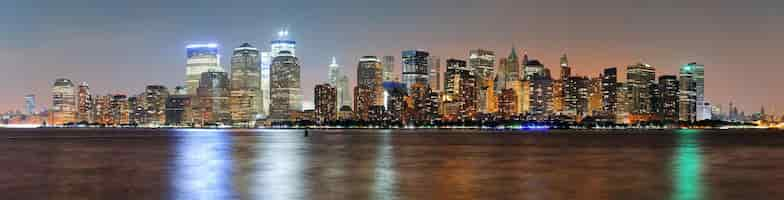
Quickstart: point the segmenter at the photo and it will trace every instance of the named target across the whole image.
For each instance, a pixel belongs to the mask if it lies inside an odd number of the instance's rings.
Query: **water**
[[[301,130],[183,130],[3,129],[0,135],[0,199],[303,199],[653,199],[784,199],[784,132],[764,130],[582,131],[561,131],[511,132],[464,130],[312,130],[307,138]]]

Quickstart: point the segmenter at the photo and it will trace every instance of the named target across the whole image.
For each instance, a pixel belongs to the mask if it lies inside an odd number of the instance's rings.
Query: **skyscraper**
[[[677,77],[673,75],[664,75],[659,77],[659,92],[661,96],[660,99],[658,108],[660,108],[658,113],[660,118],[665,121],[679,121],[678,109],[679,103],[679,83]]]
[[[383,69],[380,61],[374,56],[363,56],[360,60],[357,69],[357,89],[355,89],[355,100],[362,100],[359,102],[355,102],[355,109],[358,114],[365,114],[360,112],[369,111],[371,106],[380,106],[384,105],[383,92],[384,92],[382,83],[383,79]],[[363,120],[367,120],[364,116],[359,118]]]
[[[553,82],[552,78],[548,75],[541,75],[539,76],[534,76],[529,82],[529,92],[530,96],[529,101],[529,113],[533,118],[535,120],[545,120],[549,118],[552,114],[554,110],[553,99],[554,93],[553,86]]]
[[[274,120],[290,120],[292,117],[294,112],[302,112],[301,73],[301,69],[298,58],[293,56],[289,51],[281,51],[279,56],[275,57],[273,60],[271,68],[271,101],[270,117]]]
[[[143,123],[146,124],[156,126],[165,124],[166,120],[166,103],[169,96],[169,91],[165,86],[159,85],[150,85],[146,87],[143,99],[143,107],[145,113],[143,117]]]
[[[293,40],[289,38],[289,31],[286,29],[284,29],[278,32],[278,39],[272,41],[271,44],[271,56],[273,59],[281,55],[283,51],[287,51],[286,55],[290,55],[291,56],[296,57],[296,41]]]
[[[415,83],[419,83],[425,86],[429,86],[429,71],[430,65],[428,62],[430,54],[428,52],[421,50],[408,50],[402,52],[402,82],[406,84],[407,88],[411,89]]]
[[[565,79],[565,86],[564,111],[567,115],[575,117],[575,119],[580,120],[588,114],[589,93],[591,82],[587,77],[573,76]]]
[[[232,123],[239,125],[254,125],[257,118],[262,111],[262,103],[261,82],[260,84],[261,77],[260,68],[261,56],[258,49],[247,43],[243,43],[240,47],[234,49],[231,61],[231,77],[230,108]]]
[[[430,55],[428,62],[430,67],[429,78],[429,82],[431,90],[435,92],[439,92],[441,89],[441,61],[440,57]]]
[[[646,115],[653,114],[651,98],[652,100],[652,92],[651,88],[656,84],[655,68],[650,65],[642,63],[636,63],[627,67],[627,86],[630,93],[629,94],[630,113],[636,115]]]
[[[130,113],[131,111],[128,100],[128,96],[124,94],[115,94],[111,96],[109,111],[111,118],[109,125],[117,126],[130,124]]]
[[[698,115],[702,106],[700,106],[700,92],[704,92],[704,66],[696,63],[689,63],[684,65],[680,68],[679,81],[679,119],[682,121],[687,121],[692,122],[700,120]],[[702,86],[702,91],[700,91],[700,86]]]
[[[60,125],[67,123],[72,123],[76,122],[76,114],[77,110],[76,105],[76,91],[73,83],[69,79],[65,79],[61,78],[56,80],[53,85],[52,90],[52,110],[50,111],[49,124]]]
[[[337,120],[337,110],[338,112],[337,103],[337,89],[329,84],[320,84],[315,86],[314,92],[314,96],[315,112],[317,121],[321,123]]]
[[[199,114],[197,118],[203,124],[230,124],[231,118],[229,103],[230,90],[228,74],[224,72],[207,72],[202,74],[197,94],[199,104],[197,113]]]
[[[617,93],[618,80],[617,79],[617,68],[613,67],[604,69],[602,76],[602,109],[605,115],[612,116],[614,115],[618,106],[617,101],[618,98]]]
[[[448,110],[447,115],[451,115],[457,119],[470,119],[476,115],[478,111],[479,98],[476,96],[480,93],[477,92],[478,86],[477,77],[472,69],[467,66],[467,62],[463,60],[453,59],[448,59],[446,62],[447,68],[445,74],[445,83],[444,94],[446,100],[445,105]]]
[[[29,94],[31,95],[27,95],[24,97],[25,101],[25,113],[28,115],[33,115],[38,112],[36,110],[35,112],[36,106],[36,104],[35,95]]]
[[[93,101],[92,96],[90,93],[88,84],[85,82],[83,82],[79,85],[77,95],[78,95],[77,102],[77,122],[93,122]]]
[[[697,121],[708,120],[712,119],[711,112],[711,108],[710,103],[706,100],[705,95],[705,70],[704,65],[695,62],[686,64],[692,68],[694,85],[695,85],[696,95],[696,110],[697,114],[696,115]]]
[[[338,80],[337,87],[338,97],[337,99],[338,103],[338,107],[347,106],[351,107],[352,103],[352,97],[350,92],[351,92],[349,85],[349,79],[347,75],[343,74],[342,74]]]
[[[336,87],[340,74],[340,70],[335,57],[332,57],[332,61],[330,65],[328,67],[328,84],[329,84],[334,87],[335,85]]]
[[[478,86],[477,91],[479,100],[478,107],[479,112],[484,113],[491,112],[490,106],[494,99],[493,88],[491,87],[495,72],[495,61],[496,57],[493,51],[482,49],[474,49],[469,51],[469,68],[475,72]]]
[[[505,66],[501,66],[504,68],[503,69],[504,76],[506,79],[505,83],[508,84],[503,88],[510,88],[513,83],[517,81],[521,81],[523,80],[522,75],[522,70],[518,56],[515,48],[512,48],[509,56],[507,57]]]
[[[220,65],[220,60],[218,44],[212,43],[207,44],[194,44],[186,46],[187,61],[186,62],[186,87],[189,95],[195,96],[197,88],[199,87],[199,82],[202,73],[212,71],[217,72],[221,72],[224,70]]]
[[[166,107],[165,116],[166,114],[166,125],[173,125],[177,126],[186,125],[192,123],[192,119],[190,115],[192,106],[191,98],[184,89],[183,87],[178,86],[170,96],[167,99],[165,107]]]
[[[394,71],[395,64],[395,60],[394,56],[383,56],[382,59],[383,72],[383,76],[384,82],[391,81],[399,81]]]
[[[571,67],[569,66],[569,62],[566,54],[565,53],[561,56],[560,60],[561,74],[560,78],[561,80],[565,80],[569,78],[571,75]]]
[[[271,52],[264,52],[264,51],[260,53],[261,57],[261,72],[260,70],[261,78],[260,86],[261,94],[261,100],[260,113],[262,118],[266,118],[269,114],[270,104],[271,104],[270,95],[270,74],[271,70],[270,70],[272,59]]]

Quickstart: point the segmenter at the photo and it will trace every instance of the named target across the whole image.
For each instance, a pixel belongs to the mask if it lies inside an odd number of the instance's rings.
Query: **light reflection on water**
[[[231,199],[233,194],[231,177],[233,172],[231,151],[232,149],[232,143],[231,136],[223,131],[215,130],[217,131],[183,134],[177,138],[175,147],[174,168],[173,176],[171,184],[174,190],[172,199],[194,200],[207,199]]]
[[[704,193],[703,189],[702,170],[703,170],[702,159],[700,144],[697,137],[699,137],[700,131],[696,130],[680,130],[676,132],[678,134],[675,154],[672,163],[672,168],[674,183],[673,200],[699,200],[704,199],[703,195]]]
[[[373,199],[384,200],[393,200],[397,199],[396,188],[397,183],[395,169],[394,147],[389,143],[391,131],[386,130],[379,133],[380,141],[376,148],[376,156],[374,172],[375,176],[373,187]]]
[[[0,161],[0,199],[327,199],[455,199],[671,199],[675,200],[728,199],[784,199],[784,143],[783,132],[767,130],[744,130],[740,133],[721,130],[675,130],[626,132],[585,131],[577,134],[554,131],[550,134],[503,134],[496,132],[481,134],[471,131],[439,130],[311,130],[310,137],[303,137],[302,130],[131,130],[84,129],[74,130],[34,129],[14,132],[0,132],[0,137],[24,136],[24,139],[0,140]]]

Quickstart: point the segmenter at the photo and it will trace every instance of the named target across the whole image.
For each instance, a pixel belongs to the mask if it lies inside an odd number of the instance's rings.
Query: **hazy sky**
[[[451,57],[465,59],[470,48],[488,48],[506,57],[512,47],[528,50],[530,56],[541,60],[557,74],[558,56],[564,52],[568,53],[574,72],[580,75],[597,76],[602,68],[610,66],[624,67],[641,60],[657,67],[657,75],[676,73],[679,66],[690,61],[706,64],[706,94],[709,101],[726,106],[731,99],[748,111],[757,111],[762,104],[770,110],[784,111],[784,93],[780,90],[784,82],[784,70],[780,60],[784,51],[784,1],[776,0],[533,0],[390,0],[384,1],[362,0],[250,0],[246,1],[190,0],[137,0],[129,1],[89,0],[0,0],[0,55],[1,85],[0,110],[21,109],[24,94],[36,94],[40,105],[50,105],[50,86],[57,77],[69,78],[77,82],[87,81],[95,94],[119,93],[134,94],[141,92],[146,84],[163,84],[170,88],[183,83],[185,75],[185,45],[192,42],[213,41],[222,44],[221,54],[229,55],[232,48],[246,42],[268,49],[269,43],[281,27],[288,26],[293,37],[298,43],[298,53],[303,66],[303,90],[307,101],[312,101],[312,86],[325,80],[331,56],[336,56],[354,82],[357,59],[364,55],[394,55],[399,60],[401,50],[419,48],[446,59]],[[227,56],[221,62],[228,68]]]

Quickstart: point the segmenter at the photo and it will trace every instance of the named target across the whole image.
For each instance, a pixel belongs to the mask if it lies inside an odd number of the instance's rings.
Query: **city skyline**
[[[644,22],[636,26],[610,20],[606,23],[594,23],[601,29],[568,30],[586,28],[577,19],[591,11],[601,10],[598,5],[589,6],[575,2],[568,4],[539,2],[534,4],[545,9],[567,8],[569,12],[566,19],[541,11],[531,20],[517,14],[504,18],[491,17],[492,11],[506,10],[503,5],[514,7],[525,3],[497,1],[478,6],[479,14],[471,14],[477,19],[465,20],[466,16],[456,16],[447,12],[464,9],[423,1],[424,8],[436,8],[431,14],[419,9],[404,11],[407,6],[383,4],[374,6],[395,8],[400,14],[363,20],[382,23],[370,26],[371,32],[351,31],[366,24],[357,16],[327,16],[323,24],[308,24],[305,14],[292,17],[257,21],[252,28],[240,27],[228,20],[239,15],[231,13],[208,20],[210,26],[196,23],[201,18],[193,15],[202,8],[184,8],[180,16],[163,12],[175,6],[167,4],[155,9],[143,6],[152,2],[133,3],[132,7],[154,14],[138,21],[127,19],[135,15],[121,6],[99,3],[92,9],[77,5],[69,6],[56,3],[50,8],[31,7],[28,2],[12,2],[10,14],[12,22],[0,21],[9,24],[8,37],[0,38],[0,58],[10,61],[1,67],[6,71],[19,71],[12,77],[9,72],[1,81],[7,94],[0,98],[0,110],[23,109],[25,94],[35,94],[38,107],[51,107],[50,86],[55,78],[68,78],[76,82],[89,82],[92,94],[120,93],[130,95],[141,93],[146,85],[162,85],[172,88],[183,85],[185,66],[182,48],[188,44],[203,41],[221,43],[221,68],[228,70],[230,50],[245,42],[265,48],[283,26],[289,27],[293,39],[298,41],[298,58],[302,59],[303,77],[302,92],[311,103],[314,85],[326,82],[326,76],[331,57],[335,55],[354,86],[356,82],[354,66],[361,56],[379,56],[394,55],[399,60],[400,51],[411,49],[423,49],[443,59],[467,59],[469,50],[476,48],[494,50],[499,57],[508,55],[510,48],[515,47],[542,61],[554,74],[558,74],[558,60],[562,53],[568,53],[573,75],[597,77],[601,69],[611,66],[620,67],[619,80],[625,80],[625,67],[641,60],[656,67],[658,75],[677,75],[682,64],[696,62],[706,65],[706,97],[712,103],[726,107],[730,100],[748,112],[754,112],[764,105],[768,111],[780,112],[783,96],[771,92],[780,81],[775,76],[780,70],[771,50],[783,42],[774,35],[783,31],[772,25],[779,17],[768,3],[757,1],[738,6],[731,2],[720,2],[714,7],[702,11],[706,16],[721,18],[717,12],[736,7],[742,8],[733,12],[735,16],[724,16],[726,20],[698,18],[677,23],[663,14],[657,15],[650,12],[663,5],[654,4],[649,9],[632,3],[621,4],[614,8],[631,8],[616,15],[628,17],[638,11],[645,11],[631,21]],[[522,19],[534,29],[499,27],[489,27],[494,31],[471,29],[461,32],[450,26],[465,25],[476,28],[488,27],[477,22],[491,18],[502,24],[511,24]],[[681,9],[662,8],[669,14],[688,16],[690,11],[701,11],[688,3]],[[105,8],[118,14],[103,20],[86,19],[99,14],[96,8]],[[149,21],[170,16],[180,23],[167,27]],[[26,18],[27,12],[60,8],[54,14]],[[343,3],[330,6],[317,2],[315,15],[326,12],[324,8],[338,7],[351,1],[335,1]],[[730,32],[720,26],[728,24],[738,29],[754,30],[745,32]],[[636,32],[617,34],[612,30],[641,28]],[[71,16],[77,20],[68,21],[50,20],[58,16]],[[227,11],[240,5],[215,5],[217,9]],[[290,10],[309,6],[293,1]],[[125,22],[128,28],[101,25]],[[44,59],[33,57],[33,52],[51,55]],[[150,28],[136,30],[132,27],[153,23]],[[608,16],[586,16],[592,19],[602,19]],[[436,19],[446,19],[445,25],[437,23]],[[414,31],[417,25],[431,25]],[[400,63],[396,63],[396,74],[400,73]],[[171,31],[182,27],[188,31]],[[694,26],[683,29],[675,29],[686,25]],[[413,22],[410,17],[422,17]],[[598,37],[597,32],[608,35]]]

